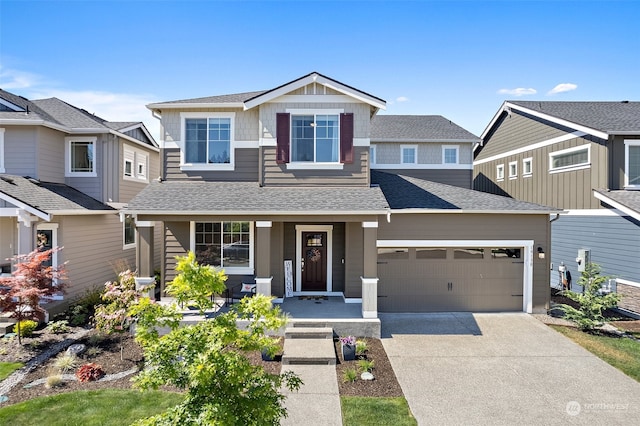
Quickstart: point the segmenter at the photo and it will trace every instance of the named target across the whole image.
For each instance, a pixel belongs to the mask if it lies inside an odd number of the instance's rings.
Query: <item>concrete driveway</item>
[[[578,424],[589,425],[640,424],[640,384],[599,359],[528,314],[493,314],[439,313],[435,314],[380,314],[382,325],[382,341],[409,405],[419,425],[555,425]]]

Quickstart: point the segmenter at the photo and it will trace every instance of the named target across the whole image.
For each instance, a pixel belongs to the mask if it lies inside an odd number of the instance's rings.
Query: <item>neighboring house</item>
[[[49,305],[50,311],[82,296],[85,291],[115,278],[116,273],[123,267],[135,268],[136,236],[131,216],[121,218],[119,211],[133,196],[159,175],[159,147],[141,122],[109,122],[56,98],[31,101],[0,89],[0,263],[3,273],[10,273],[11,267],[7,259],[17,254],[25,254],[37,248],[64,246],[63,250],[53,255],[53,264],[68,262],[67,267],[69,287],[65,302]]]
[[[521,200],[553,206],[568,211],[557,220],[552,219],[551,286],[558,288],[562,286],[558,269],[561,264],[569,270],[574,288],[585,260],[585,255],[603,268],[603,274],[615,277],[612,288],[625,296],[619,306],[640,313],[640,270],[637,266],[640,259],[640,146],[640,102],[564,102],[508,101],[502,105],[482,135],[482,143],[475,149],[474,172],[474,189],[509,196]]]
[[[535,253],[549,249],[549,213],[555,209],[391,173],[409,170],[395,167],[386,171],[371,170],[370,153],[374,140],[384,144],[391,140],[410,140],[414,144],[430,144],[442,151],[442,145],[458,145],[456,156],[459,164],[470,160],[470,143],[478,138],[445,120],[424,116],[425,127],[419,118],[390,117],[391,122],[410,120],[419,131],[414,134],[400,126],[397,139],[383,128],[372,125],[372,117],[387,105],[384,100],[320,74],[311,73],[270,90],[157,103],[147,106],[161,121],[161,181],[153,181],[132,200],[124,211],[136,217],[141,243],[152,233],[152,225],[162,223],[162,286],[174,278],[175,257],[193,249],[199,261],[225,269],[229,285],[255,281],[258,293],[276,296],[276,302],[295,295],[342,296],[346,302],[361,303],[363,318],[377,318],[378,311],[415,312],[452,310],[473,311],[544,311],[548,306],[548,261]],[[155,256],[152,245],[142,243],[139,248],[138,271],[150,271],[149,260]],[[455,172],[469,173],[469,165],[440,176],[461,183]],[[424,131],[434,120],[441,130]],[[452,160],[453,152],[444,155]]]
[[[379,170],[462,187],[471,189],[472,181],[473,159],[472,147],[480,142],[479,138],[444,117],[437,115],[375,115],[371,121],[370,169]]]

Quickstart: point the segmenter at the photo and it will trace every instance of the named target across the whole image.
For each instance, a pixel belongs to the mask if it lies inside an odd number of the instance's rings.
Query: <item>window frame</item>
[[[224,239],[224,223],[241,222],[247,222],[249,225],[249,267],[226,267],[223,265],[218,266],[212,265],[217,268],[224,270],[227,275],[251,275],[255,273],[255,253],[254,249],[255,239],[255,221],[219,221],[211,220],[209,221],[190,221],[190,250],[195,253],[196,243],[195,235],[196,233],[196,223],[219,223],[221,227],[221,231],[220,233],[222,241],[220,243],[222,247]]]
[[[133,161],[129,159],[125,159],[124,161],[124,165],[123,176],[126,178],[133,178],[134,171],[133,168]],[[129,165],[129,173],[127,173],[127,165]]]
[[[525,177],[531,177],[533,173],[532,162],[532,157],[527,157],[529,158],[524,158],[522,161],[522,176]],[[529,167],[529,171],[527,173],[527,163]]]
[[[139,155],[143,158],[141,159],[137,159],[136,178],[140,180],[146,181],[148,180],[147,171],[147,157],[142,155]],[[141,168],[142,165],[142,170]]]
[[[418,164],[418,145],[400,145],[400,164]],[[412,162],[406,162],[404,156],[404,152],[406,148],[407,150],[412,149],[414,152],[414,161]]]
[[[496,165],[496,180],[499,181],[504,181],[504,176],[505,176],[504,172],[505,170],[504,163],[502,163]]]
[[[634,147],[640,147],[640,139],[624,139],[625,151],[625,158],[624,181],[624,188],[634,190],[640,190],[640,183],[636,184],[629,184],[629,168],[630,162],[629,151],[629,147],[633,146]],[[640,180],[640,174],[636,179]]]
[[[508,164],[509,180],[517,179],[518,175],[518,162],[516,161],[510,161]]]
[[[443,145],[442,148],[442,164],[447,165],[456,165],[460,164],[460,147],[457,145]],[[451,149],[455,150],[455,162],[447,162],[446,159],[446,151]]]
[[[122,230],[123,234],[122,233],[123,239],[123,250],[135,248],[137,245],[137,238],[135,230],[136,229],[135,224],[135,218],[133,215],[125,214],[122,218],[122,222],[123,226]],[[132,221],[133,229],[133,242],[127,242],[126,232],[127,226],[127,219],[129,219]]]
[[[345,163],[341,162],[340,153],[342,148],[341,131],[341,114],[344,114],[344,109],[339,108],[331,109],[314,108],[306,109],[295,108],[293,109],[288,108],[284,112],[289,114],[289,161],[285,163],[287,170],[301,170],[310,169],[333,170],[343,170]],[[314,161],[293,161],[293,116],[313,115],[315,121],[315,117],[319,115],[336,115],[338,118],[338,127],[337,131],[338,137],[338,157],[336,162],[316,162],[315,159],[316,154],[315,150],[316,146],[316,134],[314,128]]]
[[[97,147],[97,137],[76,136],[74,137],[65,137],[65,177],[97,177],[97,166],[98,162]],[[80,171],[82,172],[72,171],[72,148],[73,144],[79,142],[83,142],[92,144],[92,171]]]
[[[5,142],[5,128],[0,128],[0,173],[5,173],[6,171],[4,162]]]
[[[549,162],[549,174],[586,169],[591,167],[591,157],[590,153],[591,149],[591,144],[584,144],[578,146],[560,150],[551,152],[548,154]],[[567,154],[582,151],[587,150],[587,162],[568,166],[557,167],[553,168],[553,161],[555,156]]]
[[[376,165],[377,163],[376,157],[377,155],[377,151],[375,146],[374,145],[370,145],[369,149],[370,161],[370,165]]]
[[[235,112],[180,112],[181,132],[181,142],[179,143],[180,151],[180,168],[182,171],[195,170],[193,171],[204,170],[231,171],[235,170],[235,149],[236,145],[235,136]],[[186,123],[187,119],[207,119],[207,134],[208,132],[208,125],[209,119],[230,119],[229,163],[190,163],[186,162]],[[207,135],[207,151],[209,141]]]

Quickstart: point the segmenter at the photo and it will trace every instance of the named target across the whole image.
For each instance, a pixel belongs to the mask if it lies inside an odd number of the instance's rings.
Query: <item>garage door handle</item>
[[[515,297],[523,297],[523,294],[513,294],[510,296]]]
[[[511,263],[513,264],[524,264],[524,261],[515,261],[513,262]]]
[[[381,298],[386,298],[389,296],[383,295],[379,295],[376,297]]]

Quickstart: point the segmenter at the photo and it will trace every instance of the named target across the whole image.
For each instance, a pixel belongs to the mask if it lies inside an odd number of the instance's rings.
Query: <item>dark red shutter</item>
[[[340,152],[341,156],[340,161],[343,163],[353,163],[353,140],[354,128],[353,113],[342,113],[340,116]]]
[[[290,113],[277,113],[277,121],[276,136],[277,140],[276,163],[289,163],[290,132]]]

